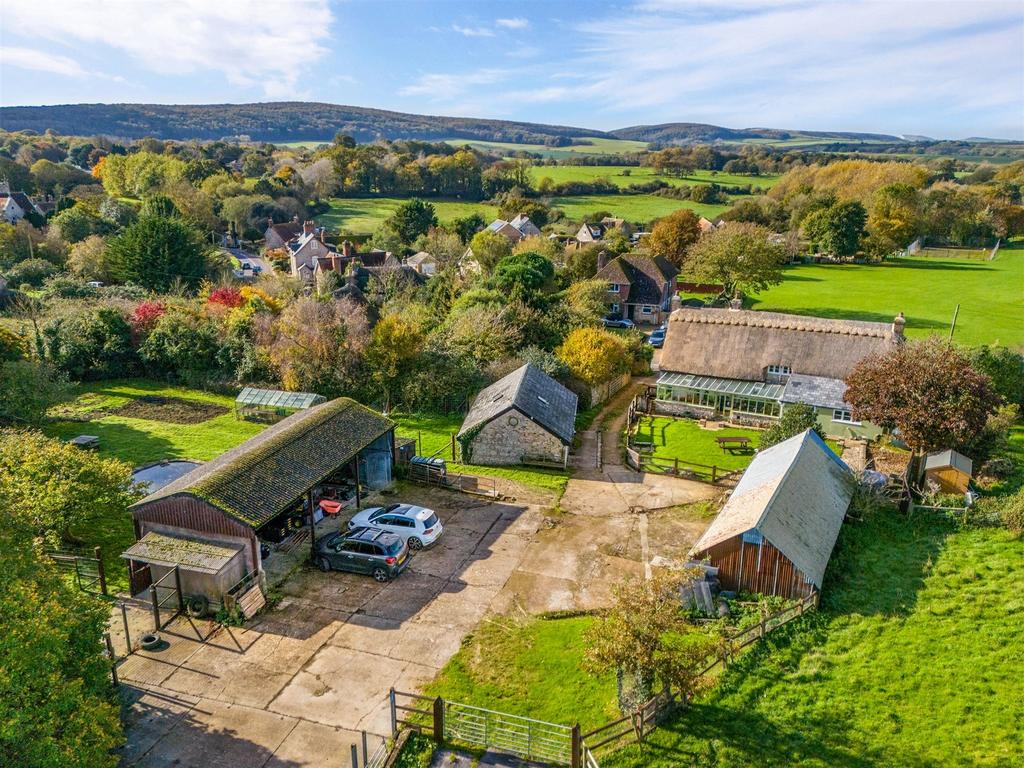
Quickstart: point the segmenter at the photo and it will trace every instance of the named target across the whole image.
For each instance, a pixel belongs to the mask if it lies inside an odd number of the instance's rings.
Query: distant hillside
[[[271,103],[196,105],[116,104],[88,104],[18,107],[0,107],[0,128],[11,131],[30,130],[41,133],[49,129],[64,135],[106,135],[119,138],[208,139],[245,135],[257,140],[282,142],[328,140],[341,130],[362,143],[379,139],[443,139],[460,138],[543,145],[545,140],[557,136],[571,138],[586,136],[613,138],[605,132],[572,127],[484,119],[425,116],[358,107],[309,102],[276,102]]]
[[[903,141],[898,136],[866,133],[789,130],[762,128],[732,129],[712,125],[696,123],[667,123],[667,124],[635,126],[616,130],[611,132],[616,138],[669,144],[708,143],[716,141],[739,142],[746,140],[757,139],[780,142],[794,140],[873,141],[896,142]]]

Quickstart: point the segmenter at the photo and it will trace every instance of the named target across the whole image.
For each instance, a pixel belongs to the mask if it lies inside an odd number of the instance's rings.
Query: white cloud
[[[509,29],[524,29],[529,26],[529,22],[527,19],[520,17],[515,17],[511,18],[500,18],[496,20],[496,25]]]
[[[431,102],[451,102],[462,97],[475,87],[495,84],[508,78],[509,71],[497,69],[483,69],[475,72],[463,73],[430,73],[421,75],[415,82],[400,89],[398,95],[424,97]]]
[[[230,84],[240,87],[261,87],[268,98],[295,98],[298,80],[304,70],[329,52],[325,43],[333,19],[327,0],[278,0],[272,6],[259,0],[175,0],[171,2],[143,2],[136,0],[46,0],[46,2],[4,3],[2,18],[5,27],[29,33],[34,37],[64,44],[84,43],[96,46],[105,46],[123,52],[147,70],[166,75],[220,72]]]
[[[495,35],[494,31],[486,27],[479,26],[475,27],[465,27],[453,23],[452,28],[454,31],[467,37],[494,37]]]
[[[17,67],[21,69],[39,71],[80,78],[86,77],[89,73],[76,61],[68,57],[29,48],[17,47],[2,47],[0,51],[0,63]]]

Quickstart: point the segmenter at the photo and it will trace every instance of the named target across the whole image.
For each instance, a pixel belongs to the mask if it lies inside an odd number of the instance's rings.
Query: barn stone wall
[[[496,417],[486,424],[471,441],[471,463],[485,465],[512,465],[521,463],[527,457],[560,463],[564,462],[564,445],[559,439],[517,410],[513,410]]]

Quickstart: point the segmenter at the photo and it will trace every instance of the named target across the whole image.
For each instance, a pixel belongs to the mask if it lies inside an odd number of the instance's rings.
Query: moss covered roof
[[[374,411],[348,398],[340,398],[292,415],[218,457],[200,466],[133,505],[135,511],[154,501],[176,495],[189,495],[204,499],[230,516],[254,528],[269,521],[301,497],[305,492],[344,465],[370,444],[394,428],[393,422]]]

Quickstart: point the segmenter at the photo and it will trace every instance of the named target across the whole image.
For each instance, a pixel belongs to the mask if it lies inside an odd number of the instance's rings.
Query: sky
[[[417,113],[519,120],[610,130],[631,125],[671,122],[703,122],[735,128],[756,127],[877,132],[951,138],[975,136],[1024,139],[1024,0],[947,2],[936,0],[727,0],[525,0],[501,2],[467,0],[0,0],[0,106],[105,102],[204,103],[311,100]]]

